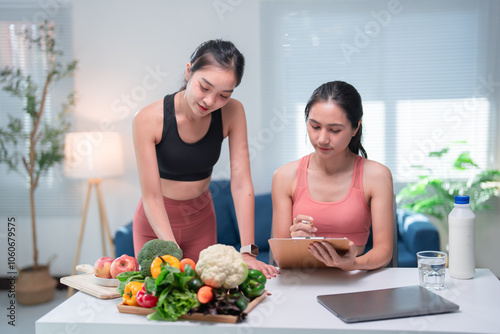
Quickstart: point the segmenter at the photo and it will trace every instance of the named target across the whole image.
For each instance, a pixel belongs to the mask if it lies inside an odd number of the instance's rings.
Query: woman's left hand
[[[354,243],[355,242],[349,241],[349,250],[342,256],[338,254],[332,245],[326,242],[317,242],[313,243],[309,246],[309,250],[316,258],[324,263],[330,267],[337,267],[343,270],[353,270],[357,254],[357,248]]]
[[[277,268],[273,266],[260,261],[255,257],[247,254],[243,254],[243,259],[247,264],[250,270],[251,269],[256,269],[262,272],[268,279],[275,276],[280,273]]]

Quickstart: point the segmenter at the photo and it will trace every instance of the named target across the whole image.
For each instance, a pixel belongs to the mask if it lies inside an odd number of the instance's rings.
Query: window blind
[[[286,163],[295,160],[313,151],[307,137],[304,116],[304,106],[315,88],[328,81],[343,80],[357,88],[363,100],[363,143],[369,158],[380,162],[391,169],[396,184],[415,181],[418,173],[410,166],[429,164],[428,153],[451,145],[457,151],[450,151],[449,160],[441,159],[433,171],[437,175],[449,174],[451,163],[458,151],[469,150],[473,159],[483,169],[493,160],[498,144],[494,140],[495,131],[491,125],[496,116],[494,95],[485,86],[498,65],[499,53],[499,40],[495,23],[500,13],[498,4],[493,1],[380,1],[376,0],[340,1],[268,1],[261,4],[262,112],[266,115],[272,115],[271,110],[278,109],[287,116],[288,129],[274,133],[274,142],[264,150],[265,160],[263,171],[254,181],[264,188],[270,188],[273,170]],[[264,116],[262,127],[269,127],[270,118]],[[465,143],[454,145],[457,140]]]
[[[38,86],[39,90],[43,89],[45,62],[34,49],[30,49],[25,43],[23,33],[26,28],[35,29],[43,20],[53,21],[56,29],[56,47],[65,53],[60,59],[63,64],[72,61],[71,24],[71,11],[67,3],[17,2],[5,2],[0,5],[0,68],[7,66],[19,68],[26,73],[31,74]],[[39,184],[35,192],[35,204],[37,216],[42,217],[59,217],[79,215],[81,211],[81,205],[78,182],[64,178],[62,166],[52,167],[48,173],[40,178]],[[0,166],[0,212],[7,215],[26,216],[30,215],[29,184],[27,173],[22,175],[13,171],[9,171],[7,165],[3,163]],[[12,96],[7,92],[0,90],[0,125],[3,129],[8,124],[8,115],[24,117],[24,131],[30,132],[30,119],[23,109],[25,102],[22,98]],[[73,88],[72,77],[53,85],[44,110],[43,121],[48,123],[58,113],[62,103]],[[24,167],[20,163],[19,170],[23,171]],[[26,153],[29,147],[26,142]]]

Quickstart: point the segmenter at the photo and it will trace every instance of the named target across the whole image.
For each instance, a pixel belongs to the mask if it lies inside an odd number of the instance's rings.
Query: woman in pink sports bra
[[[393,185],[391,172],[386,166],[368,159],[366,152],[361,144],[363,109],[360,95],[352,85],[341,81],[334,81],[323,84],[314,91],[305,108],[305,114],[308,136],[315,151],[299,160],[288,163],[281,167],[274,173],[272,185],[273,215],[273,238],[312,237],[349,238],[349,252],[341,256],[327,243],[316,242],[308,250],[317,258],[330,267],[336,267],[346,270],[369,270],[379,268],[388,264],[392,258],[393,240]],[[373,235],[373,248],[363,255],[371,226]]]

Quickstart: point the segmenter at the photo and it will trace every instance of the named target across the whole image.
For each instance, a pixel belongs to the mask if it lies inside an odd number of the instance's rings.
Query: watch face
[[[251,244],[250,247],[250,253],[256,256],[259,254],[258,246],[254,244]]]

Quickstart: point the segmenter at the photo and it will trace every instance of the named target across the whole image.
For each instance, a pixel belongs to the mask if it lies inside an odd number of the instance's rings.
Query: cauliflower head
[[[230,289],[235,288],[245,280],[248,274],[248,266],[243,260],[242,255],[232,246],[221,244],[217,244],[210,246],[200,252],[199,259],[196,265],[195,270],[205,284],[217,288],[223,288]]]

